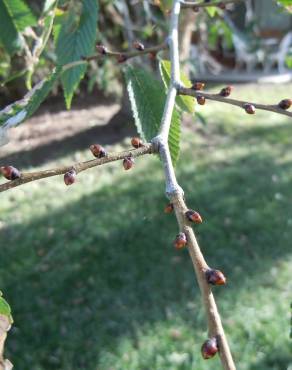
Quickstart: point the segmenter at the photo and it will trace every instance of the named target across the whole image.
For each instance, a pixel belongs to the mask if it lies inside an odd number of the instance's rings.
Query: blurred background
[[[205,316],[188,251],[175,251],[171,244],[178,231],[174,215],[164,215],[165,198],[163,173],[159,159],[150,157],[138,158],[132,171],[126,172],[118,162],[81,173],[75,186],[65,187],[62,178],[52,178],[31,183],[1,194],[0,209],[0,288],[11,306],[15,322],[7,340],[6,353],[17,369],[48,370],[125,370],[207,370],[220,368],[219,359],[201,360],[200,347],[207,335]],[[239,370],[292,370],[290,328],[291,277],[292,179],[291,118],[259,110],[254,117],[244,114],[239,108],[208,101],[205,107],[196,106],[196,115],[183,118],[181,153],[176,172],[191,207],[200,211],[205,222],[196,228],[199,242],[210,266],[223,270],[228,279],[227,287],[214,289],[232,351]],[[218,8],[197,13],[190,10],[182,13],[180,31],[181,59],[183,68],[193,81],[205,81],[207,91],[217,92],[229,82],[234,86],[233,98],[271,104],[292,96],[292,16],[273,0],[247,0],[224,11]],[[75,97],[70,112],[66,110],[61,87],[57,82],[52,93],[32,118],[10,131],[10,143],[0,148],[0,165],[12,165],[24,171],[38,170],[91,159],[89,144],[100,143],[111,153],[130,147],[130,138],[137,133],[132,118],[120,66],[112,58],[93,60]],[[114,50],[127,50],[137,38],[149,46],[162,42],[166,36],[168,17],[158,1],[100,1],[97,41]],[[23,49],[11,55],[0,44],[0,108],[22,97],[27,92],[26,58]],[[56,60],[53,41],[50,40],[32,77],[33,85],[49,73]],[[158,74],[157,61],[145,56],[137,61]],[[37,17],[42,12],[43,2],[30,0],[28,4]],[[68,7],[68,1],[60,1],[60,9]]]

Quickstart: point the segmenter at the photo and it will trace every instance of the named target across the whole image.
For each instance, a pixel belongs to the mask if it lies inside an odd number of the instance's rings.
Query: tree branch
[[[234,4],[235,4],[240,2],[244,0],[228,0],[224,1],[214,1],[205,3],[199,2],[192,2],[182,1],[181,6],[183,8],[197,8],[216,7],[220,7],[223,3],[223,5]]]
[[[279,105],[267,105],[254,103],[238,100],[233,99],[221,96],[220,94],[215,94],[204,92],[200,90],[195,90],[190,88],[180,87],[178,91],[178,94],[183,95],[187,95],[195,97],[202,96],[209,100],[218,101],[224,103],[230,104],[244,109],[244,105],[247,103],[251,104],[257,109],[268,111],[292,117],[292,112],[281,108],[280,109]]]
[[[148,143],[141,147],[142,148],[128,150],[123,152],[108,155],[102,158],[90,160],[89,161],[76,163],[68,166],[64,166],[57,168],[35,172],[26,173],[22,173],[20,178],[4,183],[0,185],[0,192],[3,192],[12,188],[34,181],[45,178],[64,174],[70,170],[74,170],[77,174],[88,169],[108,163],[124,159],[128,157],[135,158],[146,154],[150,154],[154,152],[152,145]]]
[[[152,141],[159,153],[163,163],[166,181],[166,193],[174,207],[180,231],[185,233],[189,252],[191,257],[201,292],[208,319],[208,331],[210,337],[215,337],[217,341],[222,365],[225,370],[236,370],[224,332],[221,321],[212,292],[206,278],[206,272],[208,266],[201,252],[190,224],[185,215],[187,208],[184,200],[182,188],[178,185],[171,159],[168,144],[168,138],[172,115],[175,104],[175,100],[177,92],[180,87],[180,74],[178,44],[178,21],[181,7],[180,0],[175,0],[173,6],[171,15],[169,36],[168,40],[170,48],[171,72],[171,78],[159,133]]]

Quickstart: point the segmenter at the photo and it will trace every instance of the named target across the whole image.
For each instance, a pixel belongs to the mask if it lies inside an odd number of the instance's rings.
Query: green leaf
[[[57,24],[54,28],[54,32],[57,58],[58,64],[63,65],[80,60],[85,56],[87,56],[93,52],[96,39],[98,5],[96,0],[85,0],[79,3],[74,3],[74,7],[72,7],[67,11],[57,17]],[[73,95],[85,73],[88,66],[84,64],[64,71],[61,78],[64,91],[67,109],[70,108]]]
[[[136,68],[129,66],[125,70],[125,74],[129,96],[137,129],[143,140],[149,141],[156,136],[159,130],[165,103],[165,92],[162,83],[154,78],[153,75],[142,68]],[[180,116],[176,109],[174,109],[171,124],[169,136],[168,140],[173,164],[175,165],[178,159],[179,153],[180,131]]]
[[[218,12],[218,8],[217,8],[213,6],[208,6],[207,8],[206,6],[206,11],[207,11],[210,17],[214,17],[217,13]]]
[[[179,107],[182,110],[190,113],[193,114],[195,110],[195,98],[190,96],[180,96],[180,95],[176,97],[176,103]],[[161,76],[164,83],[165,87],[168,87],[170,82],[171,70],[171,64],[169,60],[161,60],[159,64]],[[181,80],[185,86],[186,87],[190,87],[193,85],[192,84],[186,75],[185,75],[181,70],[180,75]]]
[[[5,299],[1,296],[0,297],[0,315],[8,316],[10,323],[13,323],[13,319],[11,313],[11,309],[9,305]],[[2,296],[2,293],[1,294]]]
[[[279,3],[285,7],[289,12],[292,12],[292,0],[279,0],[278,3]]]
[[[25,95],[23,99],[17,101],[0,111],[0,145],[3,145],[7,143],[7,132],[11,127],[15,127],[28,118],[37,110],[42,101],[46,98],[52,87],[54,83],[61,73],[62,68],[58,66],[48,78],[44,79],[37,84]]]
[[[36,25],[37,22],[35,17],[28,6],[26,4],[23,0],[1,0],[5,5],[10,16],[18,31],[21,32],[27,27],[31,27]]]

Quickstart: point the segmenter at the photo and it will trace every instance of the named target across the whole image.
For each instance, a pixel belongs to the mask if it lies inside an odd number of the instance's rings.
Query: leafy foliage
[[[76,61],[81,60],[83,56],[88,56],[93,50],[96,38],[96,33],[98,6],[96,0],[85,0],[81,3],[77,4],[74,3],[74,7],[70,7],[66,12],[61,13],[58,17],[56,26],[54,27],[54,31],[57,59],[58,64],[63,65]],[[85,65],[79,65],[65,71],[61,78],[64,91],[67,109],[70,108],[73,95],[80,81],[86,72],[87,66]]]
[[[11,313],[11,309],[8,303],[2,296],[2,292],[0,290],[0,315],[3,315],[8,317],[11,324],[13,321],[13,319]]]
[[[153,77],[153,75],[142,68],[136,68],[128,66],[125,71],[125,75],[127,83],[127,87],[131,103],[136,126],[139,133],[143,139],[149,141],[157,135],[159,129],[165,102],[165,94],[163,86],[160,82]],[[169,136],[169,144],[172,160],[174,164],[176,163],[179,155],[180,127],[180,116],[176,108],[173,113]]]
[[[24,45],[24,40],[21,33],[26,27],[36,25],[36,20],[34,16],[28,6],[21,0],[0,0],[0,40],[7,52],[12,55],[18,50],[20,50]]]
[[[282,5],[290,12],[292,12],[292,0],[279,0],[278,2]]]
[[[32,115],[37,109],[41,103],[47,96],[52,88],[54,83],[60,75],[62,68],[58,66],[54,71],[48,78],[41,81],[35,85],[33,89],[26,94],[23,99],[19,100],[8,106],[0,112],[0,145],[6,144],[7,140],[7,130],[12,127],[16,126]]]
[[[182,110],[193,114],[195,110],[195,101],[194,97],[188,96],[177,96],[176,101],[176,103],[179,107]],[[165,85],[165,87],[168,87],[170,82],[171,70],[171,64],[169,60],[161,60],[159,64],[161,76],[163,81]],[[183,72],[180,72],[180,76],[181,80],[185,86],[186,87],[191,87],[192,85],[191,81],[188,78]]]

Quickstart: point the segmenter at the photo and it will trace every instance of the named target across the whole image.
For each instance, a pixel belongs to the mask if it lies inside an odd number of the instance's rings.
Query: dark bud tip
[[[201,9],[197,6],[195,6],[191,9],[196,13],[198,13],[200,10]]]
[[[206,278],[208,283],[212,285],[225,285],[226,283],[226,279],[224,275],[221,271],[213,269],[210,269],[206,271]]]
[[[256,111],[254,105],[253,105],[249,103],[245,103],[243,106],[244,110],[245,108],[246,113],[251,114],[255,114]]]
[[[205,97],[201,95],[198,95],[197,97],[197,101],[199,105],[204,105],[206,101]]]
[[[201,348],[202,357],[205,359],[210,359],[215,356],[218,351],[218,347],[217,340],[214,336],[213,338],[207,339],[203,344]]]
[[[9,180],[13,180],[17,179],[21,177],[21,172],[16,168],[12,166],[2,166],[4,167],[0,167],[0,170],[2,174],[5,178]]]
[[[128,170],[132,168],[134,164],[134,158],[130,157],[126,157],[123,161],[123,166],[125,170]]]
[[[195,82],[192,86],[191,88],[194,90],[203,90],[205,86],[205,83],[201,82]]]
[[[101,145],[97,144],[92,144],[90,147],[90,149],[93,155],[97,158],[101,158],[106,156],[106,154],[107,154],[105,150]]]
[[[282,99],[278,105],[281,109],[287,110],[291,107],[292,103],[292,99],[284,99],[283,101]]]
[[[131,143],[133,147],[137,149],[138,148],[143,146],[143,143],[140,138],[136,137],[134,137],[131,139]]]
[[[172,213],[174,208],[172,203],[168,203],[170,204],[166,205],[165,210],[164,208],[164,212],[168,214]]]
[[[96,48],[97,52],[98,52],[103,55],[106,55],[107,54],[107,50],[105,46],[103,45],[96,45]]]
[[[232,89],[233,89],[232,86],[228,86],[224,88],[220,91],[220,95],[224,97],[228,97],[231,93]]]
[[[188,210],[185,214],[188,220],[197,224],[198,224],[202,223],[202,219],[199,213],[195,211],[191,210]]]
[[[174,241],[174,247],[177,249],[181,249],[186,246],[187,242],[186,235],[182,232],[180,232],[176,237]]]
[[[119,63],[121,64],[127,61],[127,56],[123,54],[119,54],[117,57],[118,64]]]
[[[64,182],[68,187],[68,185],[72,185],[75,182],[76,178],[77,175],[75,170],[73,169],[69,171],[64,174]]]
[[[218,5],[219,8],[223,10],[226,9],[226,4],[225,6],[224,2],[220,2]]]
[[[137,50],[139,51],[143,51],[145,49],[144,45],[140,42],[139,41],[135,41],[133,43],[133,47]]]

